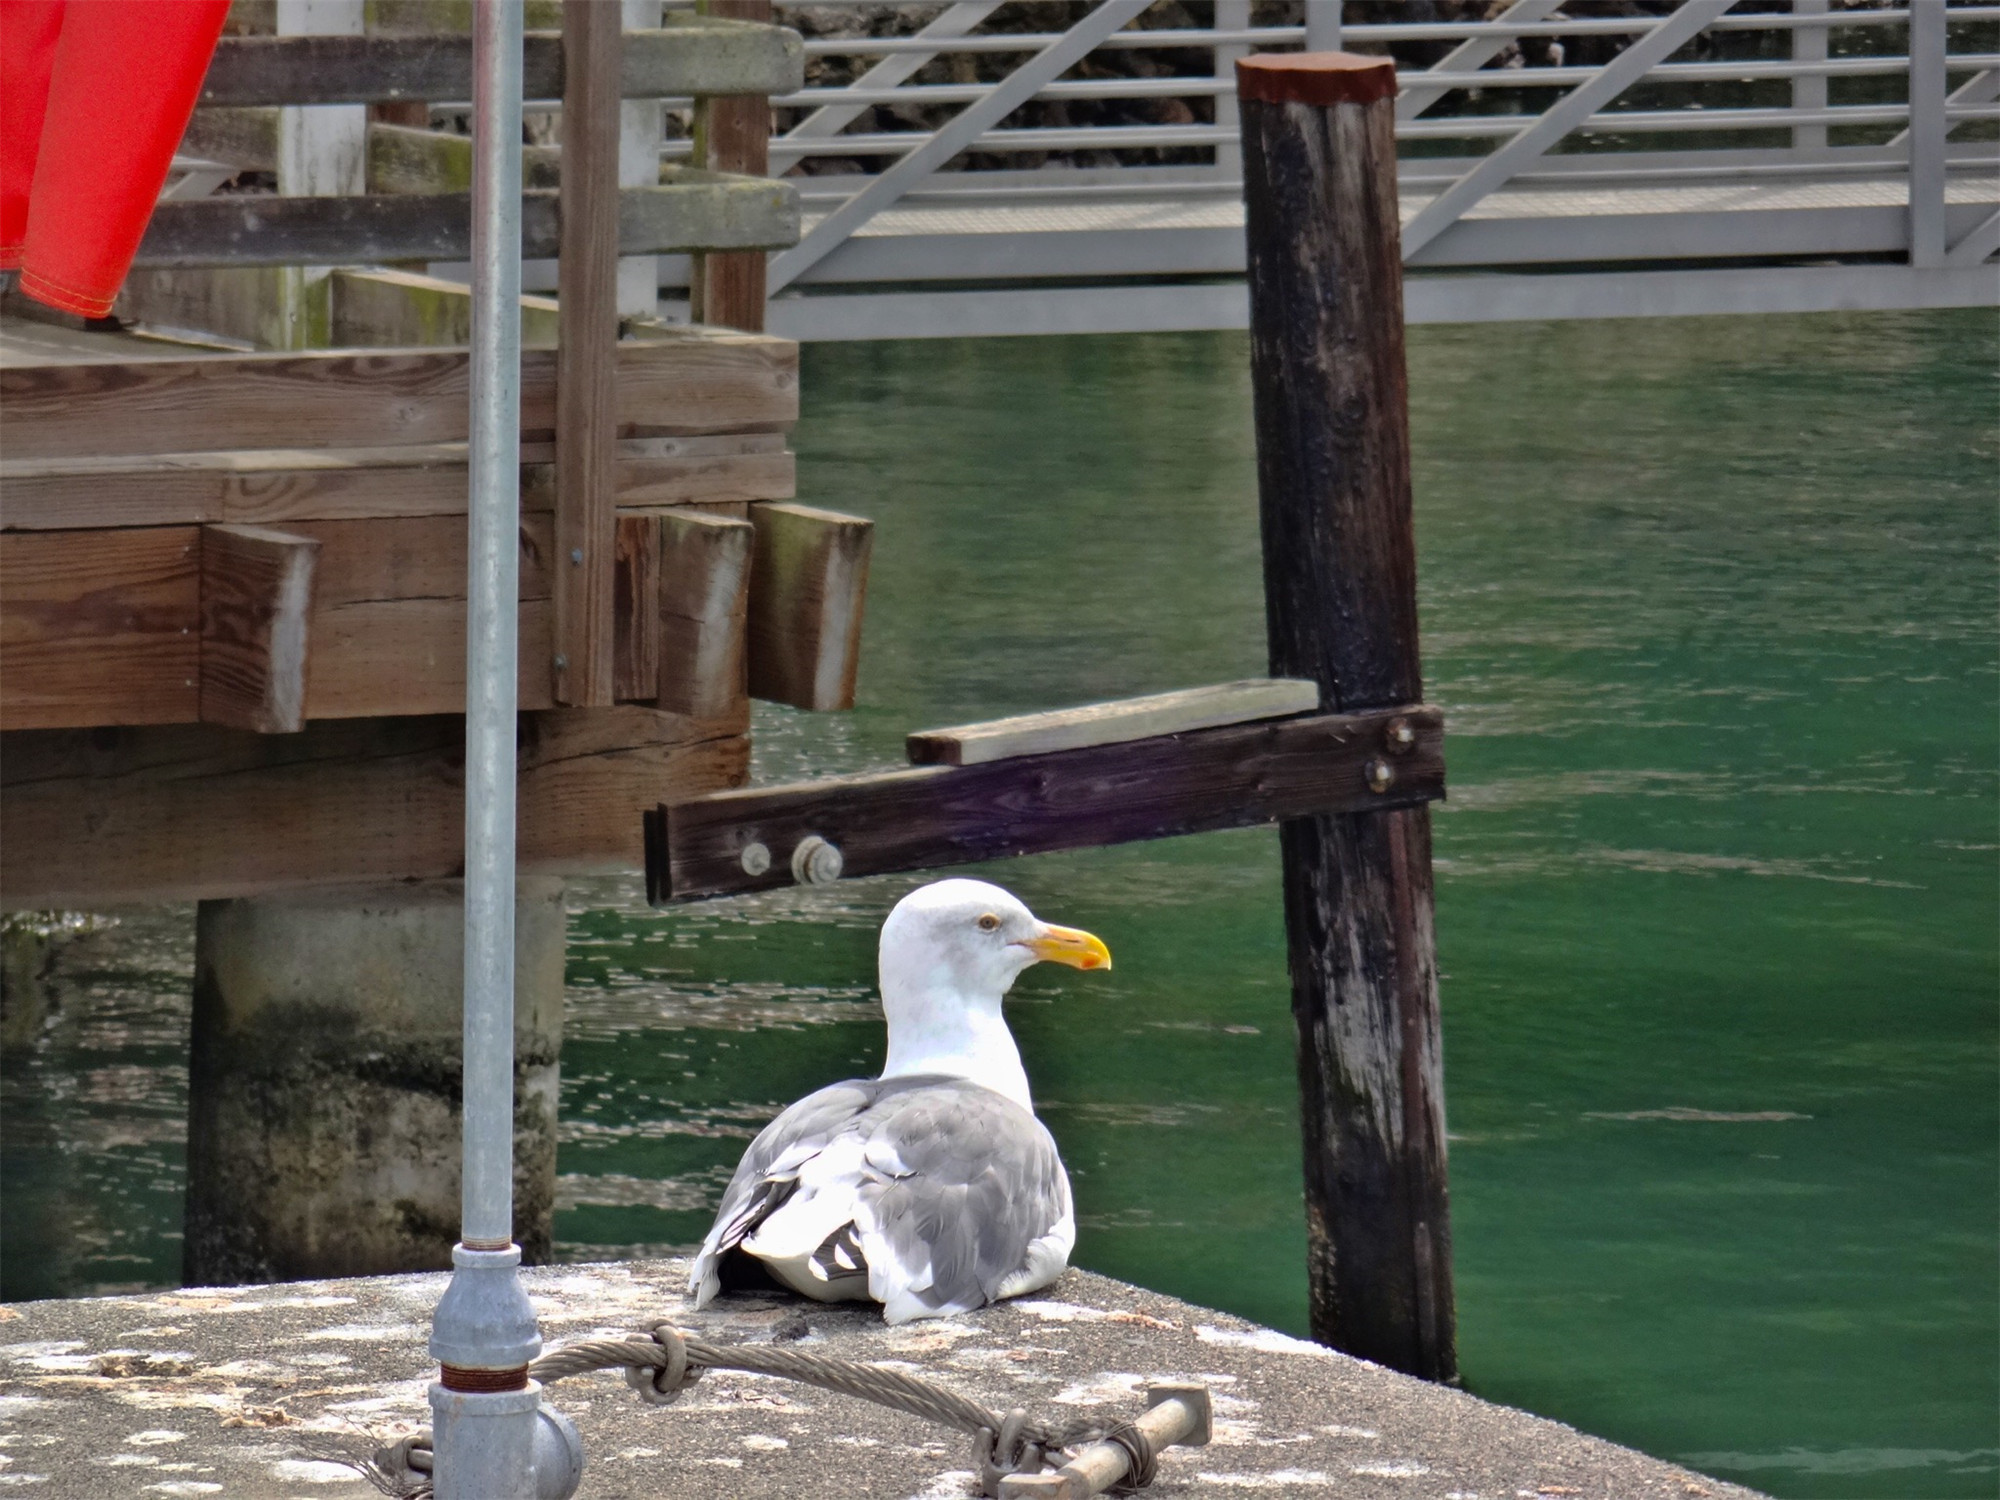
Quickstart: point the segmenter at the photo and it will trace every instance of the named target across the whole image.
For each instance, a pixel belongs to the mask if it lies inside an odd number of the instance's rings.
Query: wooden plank
[[[616,517],[614,693],[618,702],[652,702],[658,694],[660,623],[659,599],[660,525],[656,515],[622,511]]]
[[[655,904],[780,887],[792,883],[791,856],[805,838],[817,835],[839,848],[846,876],[926,869],[1020,854],[1105,845],[1271,822],[1313,813],[1416,806],[1443,796],[1442,719],[1437,710],[1421,706],[1351,715],[1324,715],[1244,724],[960,767],[931,767],[716,794],[692,802],[666,803],[648,819],[647,896]],[[743,857],[751,844],[761,845],[769,862]]]
[[[421,194],[470,191],[472,176],[472,137],[421,125],[370,123],[367,148],[367,192],[379,194]],[[560,147],[528,145],[522,151],[522,186],[528,190],[556,190],[560,182]]]
[[[465,34],[417,34],[388,36],[224,37],[218,44],[200,93],[201,105],[292,105],[390,102],[404,100],[464,101],[471,98],[471,41]],[[803,47],[796,32],[702,17],[669,15],[660,28],[627,34],[617,50],[612,69],[613,89],[625,97],[650,98],[716,93],[785,93],[803,86]],[[531,32],[524,40],[524,97],[532,102],[562,98],[566,59],[562,36]]]
[[[201,679],[207,668],[199,530],[177,527],[118,531],[48,531],[0,535],[0,724],[28,729],[195,721],[211,714]],[[463,515],[293,522],[288,532],[318,550],[303,712],[310,719],[459,712],[464,706],[466,531]],[[521,532],[521,703],[528,708],[548,707],[552,517],[544,513],[524,517]]]
[[[1250,679],[916,733],[907,736],[906,747],[911,764],[969,765],[1020,755],[1075,748],[1308,712],[1319,708],[1318,685],[1298,679]]]
[[[307,714],[312,720],[464,711],[467,532],[463,516],[298,522],[297,531],[322,543],[313,654],[308,680]],[[547,662],[551,638],[553,522],[547,514],[523,516],[520,534],[520,661],[518,692],[523,710],[553,705]]]
[[[762,177],[769,176],[770,98],[753,94],[731,94],[698,102],[695,134],[697,158],[710,170]],[[765,328],[767,256],[761,251],[704,252],[694,257],[691,302],[697,321],[758,332]],[[710,16],[767,24],[774,18],[771,0],[704,0],[703,11]]]
[[[308,671],[307,715],[314,720],[463,712],[465,701],[465,600],[461,598],[381,599],[319,609],[313,622],[314,648]],[[553,630],[548,600],[524,600],[520,606],[518,702],[523,711],[554,706],[547,666]]]
[[[470,252],[470,193],[393,193],[332,196],[241,195],[162,203],[155,209],[133,263],[136,270],[468,259]],[[618,190],[613,221],[602,233],[624,254],[683,252],[715,248],[783,248],[799,238],[799,205],[795,186],[768,179],[677,169],[663,172],[660,185]],[[522,252],[525,258],[548,258],[559,254],[561,216],[556,192],[527,191],[522,203]]]
[[[198,718],[200,597],[198,529],[167,527],[108,533],[54,532],[0,535],[0,728],[25,730],[76,724],[119,725],[188,722]]]
[[[755,529],[748,521],[693,511],[669,511],[658,515],[660,570],[658,671],[654,696],[659,707],[698,718],[722,717],[737,712],[747,703],[747,627]]]
[[[819,712],[853,707],[873,526],[868,520],[797,504],[771,503],[751,507],[751,521],[756,531],[748,620],[749,683],[752,696]]]
[[[273,107],[196,109],[179,146],[180,154],[220,162],[245,170],[276,172],[278,159],[279,111]]]
[[[463,720],[454,715],[312,723],[299,735],[255,736],[211,726],[9,733],[0,739],[0,908],[99,908],[113,904],[208,899],[338,882],[448,877],[460,874],[463,844]],[[666,794],[684,796],[740,783],[747,767],[746,721],[695,721],[642,708],[524,714],[519,795],[519,850],[524,870],[562,874],[637,868],[641,860],[639,808]]]
[[[619,506],[664,507],[730,504],[791,498],[796,492],[796,456],[785,448],[780,434],[750,434],[708,438],[631,439],[621,442],[618,488]],[[660,444],[656,450],[641,451],[645,444]]]
[[[109,363],[0,367],[0,408],[9,460],[148,454],[192,450],[411,446],[466,441],[469,406],[465,350],[261,354]],[[797,419],[797,345],[789,341],[719,330],[683,329],[619,346],[616,409],[620,428],[644,427],[654,434],[785,429]],[[554,430],[556,395],[555,350],[527,350],[522,357],[522,427],[529,437]]]
[[[330,272],[330,337],[333,348],[425,346],[465,347],[471,339],[471,290],[468,285],[406,271],[341,268]],[[519,299],[523,347],[554,347],[558,339],[558,306],[553,298],[525,295]]]
[[[620,8],[571,0],[564,7],[564,152],[559,279],[560,325],[557,386],[555,535],[560,559],[554,590],[554,690],[558,703],[601,707],[614,701],[616,534],[614,394],[618,335],[616,283],[619,113],[618,85]]]
[[[1261,529],[1272,675],[1314,679],[1327,707],[1352,712],[1417,700],[1421,693],[1394,115],[1396,75],[1389,59],[1334,54],[1257,56],[1238,61]],[[1439,1381],[1456,1379],[1455,1321],[1428,808],[1381,813],[1323,810],[1285,822],[1280,839],[1304,1135],[1310,1328],[1316,1339],[1407,1373]]]
[[[323,609],[387,600],[434,599],[464,602],[468,575],[468,529],[463,514],[357,520],[304,520],[291,529],[322,544],[316,598]],[[552,517],[544,513],[523,516],[520,528],[519,579],[522,600],[546,600],[551,596],[553,565]]]
[[[386,449],[253,450],[62,459],[0,460],[0,530],[14,531],[211,523],[276,524],[303,520],[465,514],[468,480],[464,443]],[[617,495],[621,506],[729,505],[792,497],[796,488],[796,463],[779,432],[620,439]],[[522,502],[525,512],[552,511],[555,483],[552,443],[536,442],[523,445]]]
[[[199,717],[204,722],[267,733],[295,733],[303,728],[310,618],[319,541],[294,534],[248,525],[203,526],[200,536],[200,610]]]

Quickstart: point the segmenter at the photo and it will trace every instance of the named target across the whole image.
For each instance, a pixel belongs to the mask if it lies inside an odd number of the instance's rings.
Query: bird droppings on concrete
[[[1450,1389],[1426,1384],[1277,1332],[1086,1273],[1070,1271],[1045,1296],[934,1322],[888,1328],[872,1306],[810,1304],[787,1297],[727,1297],[696,1314],[681,1307],[686,1262],[653,1261],[525,1272],[548,1345],[673,1322],[712,1340],[812,1344],[819,1352],[916,1371],[999,1409],[1114,1416],[1137,1412],[1148,1380],[1199,1380],[1215,1398],[1215,1439],[1207,1449],[1167,1449],[1150,1496],[1166,1500],[1242,1492],[1266,1499],[1551,1500],[1742,1500],[1751,1493]],[[132,1500],[225,1493],[233,1500],[372,1500],[374,1492],[347,1463],[428,1423],[428,1318],[446,1278],[426,1275],[23,1304],[0,1311],[0,1489],[22,1488],[47,1500]],[[814,1494],[917,1500],[966,1500],[977,1493],[966,1439],[913,1418],[795,1383],[736,1372],[711,1372],[666,1410],[643,1405],[612,1375],[574,1377],[550,1388],[550,1398],[578,1424],[587,1450],[583,1500],[768,1500]]]

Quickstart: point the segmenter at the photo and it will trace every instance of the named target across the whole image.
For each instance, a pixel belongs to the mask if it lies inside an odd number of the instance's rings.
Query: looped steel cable
[[[1104,1431],[1100,1440],[1121,1447],[1127,1453],[1128,1465],[1126,1475],[1111,1486],[1111,1493],[1131,1494],[1150,1485],[1156,1476],[1158,1453],[1154,1443],[1147,1433],[1128,1421],[1118,1423]]]
[[[784,1378],[859,1398],[951,1427],[974,1437],[974,1459],[987,1494],[997,1494],[1000,1479],[1010,1474],[1039,1472],[1054,1455],[1100,1437],[1123,1446],[1132,1460],[1124,1489],[1131,1491],[1151,1481],[1157,1464],[1152,1444],[1127,1422],[1107,1431],[1102,1423],[1079,1422],[1056,1428],[1031,1420],[1022,1408],[1000,1417],[966,1396],[903,1372],[771,1345],[725,1345],[687,1336],[669,1323],[660,1323],[647,1338],[581,1340],[546,1354],[530,1365],[530,1377],[544,1384],[593,1370],[622,1369],[628,1382],[648,1404],[668,1405],[706,1369],[729,1369]]]

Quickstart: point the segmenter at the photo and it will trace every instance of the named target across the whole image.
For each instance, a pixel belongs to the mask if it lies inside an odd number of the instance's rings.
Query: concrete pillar
[[[427,882],[202,902],[197,917],[184,1277],[192,1286],[448,1268],[459,1223],[463,902],[458,882]],[[524,879],[517,890],[514,1235],[530,1263],[547,1261],[551,1249],[566,914],[560,880]]]

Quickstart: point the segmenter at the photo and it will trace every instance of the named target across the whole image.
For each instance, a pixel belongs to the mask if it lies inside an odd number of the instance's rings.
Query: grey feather
[[[746,1152],[722,1200],[714,1226],[691,1270],[690,1293],[704,1303],[716,1290],[718,1263],[789,1197],[801,1165],[845,1136],[857,1138],[869,1170],[856,1198],[870,1208],[898,1264],[931,1267],[932,1284],[918,1295],[931,1308],[983,1306],[1025,1262],[1029,1247],[1069,1212],[1070,1187],[1052,1137],[1034,1115],[1002,1094],[953,1077],[903,1077],[835,1083],[793,1104],[762,1131]]]

